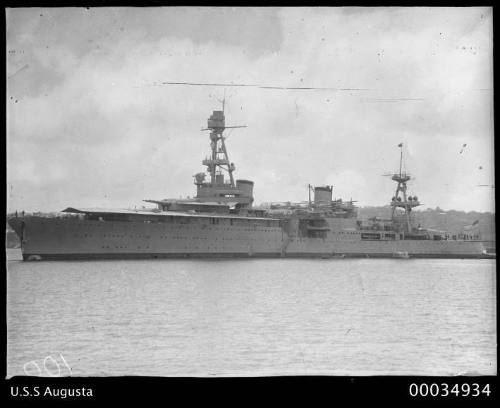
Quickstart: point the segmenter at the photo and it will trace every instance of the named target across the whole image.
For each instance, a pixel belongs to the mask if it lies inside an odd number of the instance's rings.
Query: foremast
[[[253,182],[246,180],[234,180],[234,175],[235,167],[234,163],[230,162],[223,133],[225,129],[232,128],[242,128],[247,126],[225,126],[224,104],[223,100],[223,109],[214,111],[207,121],[207,128],[201,131],[209,131],[210,147],[210,155],[203,160],[202,164],[207,167],[207,172],[210,178],[208,182],[205,181],[206,173],[196,173],[194,183],[197,187],[197,194],[196,198],[200,201],[210,201],[226,203],[233,203],[240,208],[251,208],[253,200]],[[224,180],[227,173],[229,180]]]

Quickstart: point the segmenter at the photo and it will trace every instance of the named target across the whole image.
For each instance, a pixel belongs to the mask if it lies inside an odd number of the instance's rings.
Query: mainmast
[[[392,178],[397,184],[395,194],[392,198],[391,204],[392,210],[391,219],[395,221],[396,208],[401,208],[404,212],[403,214],[405,231],[412,232],[411,217],[410,215],[413,208],[420,205],[417,196],[407,196],[407,183],[411,178],[410,173],[403,172],[402,168],[403,156],[403,142],[398,145],[400,149],[400,155],[399,172],[391,174]]]

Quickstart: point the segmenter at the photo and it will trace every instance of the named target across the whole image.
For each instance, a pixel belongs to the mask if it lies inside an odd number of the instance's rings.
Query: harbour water
[[[496,375],[496,265],[494,260],[392,259],[273,259],[34,262],[21,262],[19,250],[7,250],[7,376],[26,375],[118,376],[125,375],[156,376],[375,375]]]

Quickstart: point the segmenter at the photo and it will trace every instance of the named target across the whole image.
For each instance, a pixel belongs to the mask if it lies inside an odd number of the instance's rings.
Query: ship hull
[[[21,239],[24,260],[67,260],[122,259],[189,258],[234,258],[274,257],[349,258],[361,257],[376,258],[391,258],[398,253],[407,253],[410,258],[492,258],[485,251],[481,241],[451,240],[434,241],[430,240],[397,240],[363,241],[355,234],[346,238],[333,231],[326,239],[289,237],[277,223],[263,220],[257,222],[250,218],[220,220],[220,224],[213,224],[210,217],[189,220],[172,218],[170,222],[124,222],[83,220],[76,218],[56,218],[30,217],[25,219],[17,218],[8,221]]]
[[[364,258],[395,258],[393,254],[385,253],[352,253],[348,254],[332,253],[287,253],[283,254],[273,253],[255,253],[250,255],[243,253],[97,253],[66,253],[62,254],[58,253],[43,254],[43,255],[23,253],[23,260],[25,261],[76,260],[74,261],[95,260],[160,259],[214,259],[237,258],[310,258],[333,259]],[[417,253],[413,254],[409,254],[408,258],[463,259],[495,259],[495,257],[479,254],[462,254]]]

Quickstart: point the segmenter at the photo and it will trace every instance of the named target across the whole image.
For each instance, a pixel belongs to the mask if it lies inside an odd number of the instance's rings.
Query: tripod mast
[[[391,205],[392,209],[391,218],[394,222],[395,220],[396,209],[400,208],[404,211],[403,215],[404,221],[404,229],[408,232],[412,233],[411,212],[413,208],[420,205],[417,197],[407,196],[407,183],[411,178],[410,173],[403,172],[402,168],[403,154],[403,142],[398,145],[400,149],[400,154],[399,173],[393,173],[391,179],[397,183],[395,194],[392,198]]]

